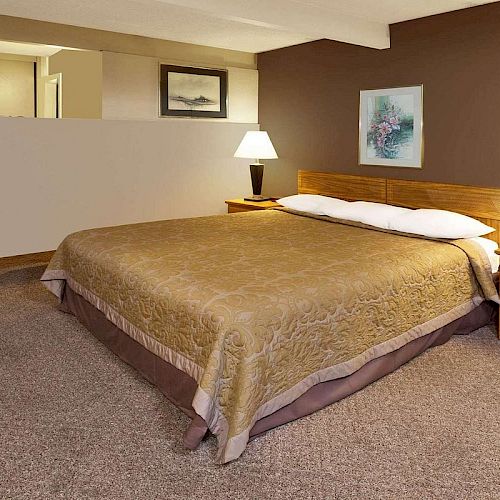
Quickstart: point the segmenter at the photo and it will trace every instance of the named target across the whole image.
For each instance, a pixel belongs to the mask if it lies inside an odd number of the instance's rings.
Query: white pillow
[[[358,201],[349,203],[343,206],[332,207],[329,209],[325,209],[326,215],[331,217],[360,222],[373,226],[385,229],[389,229],[389,221],[394,218],[412,210],[380,203]]]
[[[337,198],[322,196],[322,200],[320,204],[320,208],[323,213],[323,215],[327,215],[327,212],[336,209],[349,206],[351,203]]]
[[[389,229],[407,233],[411,233],[434,238],[443,238],[450,239],[471,238],[481,236],[492,232],[495,230],[475,219],[453,212],[443,210],[427,209],[419,209],[417,210],[411,210],[396,217],[390,220],[389,225]]]
[[[277,200],[278,203],[283,206],[290,209],[311,213],[317,215],[325,215],[325,208],[337,206],[347,205],[349,202],[335,198],[319,195],[303,194],[299,194],[282,198]]]
[[[484,238],[480,237],[479,237],[469,239],[481,246],[487,255],[489,259],[492,269],[493,274],[498,271],[500,263],[500,256],[494,252],[498,248],[498,244],[494,241]]]

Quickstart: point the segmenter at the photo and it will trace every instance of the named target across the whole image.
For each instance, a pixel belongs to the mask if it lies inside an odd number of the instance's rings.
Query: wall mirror
[[[100,52],[49,45],[31,44],[6,41],[0,41],[0,116],[9,117],[74,118],[102,118],[102,56]]]
[[[63,118],[145,121],[190,119],[239,123],[258,123],[258,75],[253,54],[240,53],[233,61],[233,54],[226,51],[186,44],[181,46],[175,42],[156,40],[156,45],[139,50],[130,45],[125,35],[119,35],[125,37],[123,46],[113,42],[109,51],[104,42],[78,41],[87,49],[28,42],[0,40],[0,117]],[[176,93],[167,98],[167,106],[174,109],[164,114],[160,105],[160,68],[171,67],[176,67],[177,81],[169,82],[179,84],[170,91]]]

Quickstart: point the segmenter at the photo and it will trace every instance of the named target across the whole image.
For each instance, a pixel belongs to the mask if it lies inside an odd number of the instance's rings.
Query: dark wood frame
[[[223,70],[198,68],[193,67],[177,66],[165,64],[160,64],[160,116],[192,117],[201,118],[227,118],[227,71]],[[198,75],[205,75],[219,77],[220,81],[220,111],[184,110],[170,110],[168,106],[168,98],[169,94],[168,81],[168,72],[182,73]]]
[[[37,89],[38,91],[37,70],[37,62],[33,62],[34,76],[34,117],[36,118],[38,115],[37,108],[38,104]]]

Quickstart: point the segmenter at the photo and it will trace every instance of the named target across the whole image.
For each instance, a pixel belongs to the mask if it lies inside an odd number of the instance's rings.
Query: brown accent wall
[[[324,40],[259,54],[258,59],[259,79],[259,119],[262,131],[267,129],[281,159],[268,161],[265,174],[265,191],[276,196],[296,192],[296,169],[328,170],[355,174],[500,187],[500,3],[493,4],[397,24],[391,26],[391,49],[377,50]],[[399,168],[358,166],[358,120],[359,90],[403,86],[424,84],[424,168],[420,170]]]

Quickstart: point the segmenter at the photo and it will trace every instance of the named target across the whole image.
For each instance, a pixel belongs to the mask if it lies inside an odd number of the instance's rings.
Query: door
[[[50,75],[41,77],[38,82],[40,91],[40,102],[38,116],[44,118],[62,118],[62,73]]]

